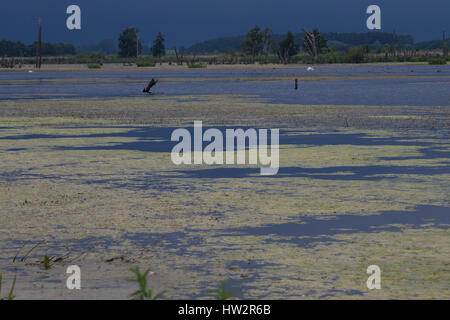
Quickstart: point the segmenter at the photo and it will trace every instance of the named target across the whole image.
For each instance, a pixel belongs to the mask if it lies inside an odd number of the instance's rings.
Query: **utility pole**
[[[394,29],[393,34],[393,42],[392,46],[393,50],[393,56],[395,57],[397,56],[396,52],[397,54],[396,47],[396,33]]]
[[[36,68],[40,69],[41,68],[42,60],[42,29],[41,20],[39,16],[38,21],[38,38],[36,50]]]
[[[139,39],[138,30],[137,28],[135,29],[136,33],[136,59],[138,58],[139,54]]]
[[[387,42],[385,45],[385,62],[388,62],[389,50],[389,46]]]

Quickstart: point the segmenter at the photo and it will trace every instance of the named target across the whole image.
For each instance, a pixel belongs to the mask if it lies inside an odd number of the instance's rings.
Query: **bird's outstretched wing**
[[[149,82],[147,86],[143,91],[145,93],[150,93],[150,89],[155,85],[157,84],[158,80],[155,80],[153,77],[150,82]]]

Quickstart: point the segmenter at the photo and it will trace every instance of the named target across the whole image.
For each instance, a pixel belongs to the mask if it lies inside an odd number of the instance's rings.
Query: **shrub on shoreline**
[[[192,68],[206,68],[206,66],[201,64],[191,64],[187,67]]]
[[[139,67],[155,67],[156,65],[156,64],[152,62],[148,62],[138,61],[140,62],[136,62],[136,66]]]
[[[437,58],[429,60],[429,64],[432,65],[443,65],[447,64],[447,59],[445,58]]]
[[[98,64],[89,64],[88,67],[90,69],[101,69],[101,66]]]

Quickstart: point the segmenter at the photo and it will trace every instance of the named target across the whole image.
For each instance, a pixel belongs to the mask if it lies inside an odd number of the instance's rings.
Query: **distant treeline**
[[[384,32],[350,33],[321,32],[321,34],[328,42],[328,46],[333,47],[338,51],[345,50],[351,47],[357,46],[368,45],[373,49],[392,44],[394,40],[393,34]],[[232,37],[220,38],[204,41],[185,49],[186,53],[224,53],[232,51],[241,51],[241,43],[245,40],[245,36],[236,36]],[[414,47],[414,38],[410,35],[398,35],[395,41],[400,40],[401,46],[406,49],[410,49]],[[295,43],[302,43],[302,39],[304,38],[304,32],[294,34],[294,39]],[[283,34],[273,34],[272,39],[276,42],[280,42],[286,36]],[[442,48],[442,41],[438,44],[436,44],[436,48]]]
[[[345,51],[353,47],[366,46],[373,50],[382,49],[387,43],[390,47],[394,41],[393,33],[379,32],[349,33],[324,32],[320,34],[327,40],[328,47],[338,51]],[[103,40],[96,44],[84,45],[77,47],[71,44],[57,43],[43,43],[42,48],[42,55],[50,57],[63,56],[69,56],[79,54],[101,53],[109,55],[118,53],[118,41],[111,39]],[[233,53],[242,52],[242,43],[246,40],[246,35],[241,36],[225,37],[208,40],[195,44],[188,48],[180,47],[179,50],[182,54],[210,54]],[[36,42],[28,45],[18,41],[0,40],[0,57],[34,57],[36,54]],[[414,43],[414,38],[410,35],[397,35],[395,43],[398,47],[400,41],[401,48],[408,50],[416,49],[419,50],[429,50],[442,49],[442,40],[436,40]],[[285,38],[285,34],[271,34],[273,42],[280,43]],[[297,44],[302,44],[304,36],[303,32],[294,34],[294,42]],[[141,54],[148,54],[151,50],[144,45]],[[448,48],[450,46],[450,37],[447,41]]]
[[[36,42],[29,45],[24,44],[20,41],[17,42],[5,40],[0,40],[0,57],[32,57],[36,56],[37,43]],[[42,56],[54,56],[75,55],[76,51],[75,46],[71,44],[57,43],[42,43]]]
[[[415,44],[414,47],[419,50],[428,50],[441,49],[443,45],[443,40],[432,40],[430,41],[426,41]],[[447,40],[446,38],[447,46],[448,47],[450,47],[450,38],[448,38]]]
[[[77,53],[86,53],[101,52],[107,54],[113,54],[117,53],[118,49],[117,41],[116,41],[112,39],[106,39],[101,41],[96,44],[87,44],[81,45],[76,48]]]

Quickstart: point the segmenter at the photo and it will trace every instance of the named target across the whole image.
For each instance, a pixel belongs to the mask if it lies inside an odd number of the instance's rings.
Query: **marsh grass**
[[[220,287],[217,289],[211,291],[211,292],[216,294],[215,297],[216,300],[227,300],[235,295],[234,294],[233,292],[228,292],[226,288],[226,282],[224,281],[222,281]]]
[[[129,269],[135,274],[136,278],[130,278],[126,280],[133,282],[137,282],[139,287],[136,291],[130,294],[129,297],[138,300],[156,300],[160,298],[164,295],[165,291],[159,293],[154,295],[152,289],[149,289],[148,286],[147,279],[151,269],[149,268],[142,274],[138,267]]]
[[[88,67],[90,69],[101,69],[101,65],[97,64],[89,64]]]
[[[198,64],[190,64],[189,66],[188,64],[188,68],[193,69],[206,68],[206,65]]]
[[[344,118],[344,127],[347,128],[349,127],[349,124],[347,118]]]
[[[136,66],[139,67],[155,67],[156,65],[155,63],[146,61],[138,61],[137,63],[136,61]]]
[[[429,64],[432,65],[443,65],[447,64],[447,59],[445,58],[437,58],[429,60]]]
[[[417,62],[415,63],[422,62],[426,62],[426,58],[424,57],[412,57],[407,60],[410,62]]]
[[[2,280],[2,274],[0,271],[0,300],[12,300],[16,297],[14,295],[14,291],[16,280],[16,275],[15,275],[9,292],[7,296],[3,297],[1,296]]]
[[[52,267],[54,263],[52,259],[53,258],[50,258],[46,255],[45,255],[42,260],[40,264],[43,270],[50,270]]]

